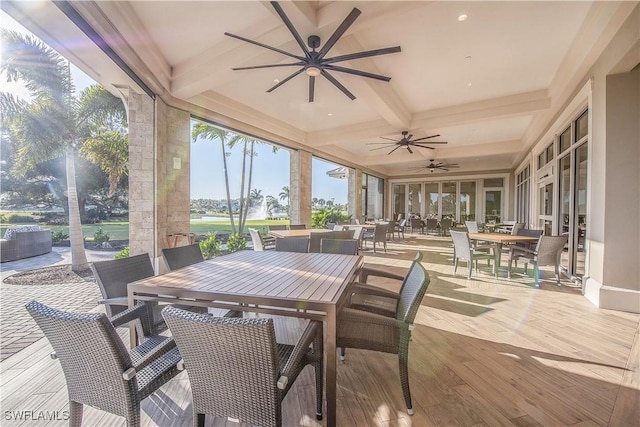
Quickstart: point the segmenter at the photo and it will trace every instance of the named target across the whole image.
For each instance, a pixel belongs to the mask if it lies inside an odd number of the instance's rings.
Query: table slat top
[[[363,261],[361,256],[312,253],[298,253],[267,251],[239,251],[164,274],[134,282],[129,285],[130,289],[136,292],[162,293],[163,290],[188,291],[191,295],[201,293],[203,297],[208,296],[240,295],[275,300],[281,299],[322,303],[336,303],[343,291],[361,266]]]
[[[479,240],[497,243],[522,242],[538,242],[538,237],[525,236],[519,235],[513,235],[501,233],[469,233],[469,238],[473,240]]]

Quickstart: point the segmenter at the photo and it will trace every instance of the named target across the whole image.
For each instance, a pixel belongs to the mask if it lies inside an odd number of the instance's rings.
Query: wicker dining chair
[[[565,246],[568,241],[568,235],[561,236],[541,236],[534,250],[528,249],[523,247],[513,251],[509,259],[508,277],[511,278],[511,270],[512,260],[516,259],[525,262],[525,266],[524,273],[527,274],[527,264],[531,262],[534,266],[534,286],[539,288],[540,282],[540,276],[539,267],[552,265],[554,268],[556,283],[560,287],[560,277],[559,268],[561,261],[561,256]]]
[[[290,252],[307,253],[309,248],[309,238],[276,238],[275,245],[275,250],[277,251]]]
[[[343,254],[350,255],[357,255],[358,251],[358,246],[359,242],[354,239],[321,239],[321,243],[320,252],[323,253]]]
[[[253,228],[249,228],[249,233],[252,241],[253,251],[263,251],[273,249],[275,249],[275,238],[269,239],[264,239],[261,235],[258,230]],[[272,226],[269,226],[270,231]]]
[[[306,229],[306,224],[290,224],[289,226],[289,230],[302,230]]]
[[[376,224],[373,232],[365,232],[363,236],[363,241],[365,242],[368,240],[372,241],[373,249],[374,253],[376,253],[376,249],[377,243],[382,243],[385,254],[387,250],[387,231],[390,223],[384,223],[378,223]]]
[[[355,283],[351,289],[349,305],[341,311],[337,320],[337,345],[341,353],[341,360],[345,360],[345,348],[363,349],[398,354],[400,380],[408,414],[413,414],[408,372],[409,344],[414,320],[430,281],[429,275],[421,263],[423,254],[418,251],[406,276],[399,276],[383,270],[370,270],[367,275],[377,275],[402,280],[402,284],[399,293],[363,283]]]
[[[425,221],[426,234],[429,234],[430,230],[431,231],[435,233],[438,233],[438,219],[436,218],[427,218]]]
[[[454,275],[455,277],[459,259],[467,262],[468,270],[467,278],[470,279],[475,261],[476,271],[478,271],[478,265],[477,261],[481,259],[486,259],[490,265],[490,261],[495,258],[494,254],[484,251],[480,248],[478,249],[474,248],[470,241],[468,232],[462,231],[449,230],[454,246]],[[496,267],[494,262],[493,269],[493,273],[496,274]]]
[[[203,262],[204,259],[198,242],[194,244],[172,248],[166,248],[162,249],[162,255],[169,271],[171,271],[191,265],[199,262]]]
[[[92,262],[91,267],[102,296],[98,303],[104,304],[107,317],[112,318],[128,308],[128,299],[127,284],[139,280],[154,276],[154,271],[148,254],[144,253],[120,259]],[[146,307],[153,315],[153,327],[152,334],[166,328],[157,303],[148,302]],[[141,329],[140,323],[136,321],[136,328],[139,336],[143,337],[148,334]]]
[[[282,425],[282,401],[304,367],[309,364],[315,369],[317,419],[322,419],[323,382],[323,339],[322,322],[310,321],[296,345],[280,344],[276,342],[273,318],[255,318],[233,319],[204,316],[171,307],[163,309],[163,314],[184,360],[184,368],[188,373],[193,400],[194,425],[204,426],[206,415],[234,418],[248,424],[268,427]]]
[[[412,233],[424,233],[424,224],[422,220],[422,219],[415,217],[411,218],[410,219],[410,224]]]
[[[320,248],[321,240],[326,238],[327,239],[353,239],[356,230],[352,229],[349,229],[341,231],[323,231],[311,232],[309,236],[309,253],[320,253]]]
[[[141,304],[122,312],[110,319],[103,313],[73,313],[58,310],[32,300],[25,307],[49,341],[54,351],[50,356],[60,361],[66,381],[69,401],[69,426],[81,427],[83,415],[83,405],[88,405],[126,418],[128,427],[140,426],[140,403],[180,372],[176,366],[181,357],[172,338],[161,336],[149,336],[140,346],[128,351],[114,328],[140,317],[144,325],[150,326],[145,304]]]

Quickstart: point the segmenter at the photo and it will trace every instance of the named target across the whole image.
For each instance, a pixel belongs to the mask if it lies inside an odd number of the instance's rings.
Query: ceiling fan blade
[[[295,72],[269,89],[268,88],[267,92],[271,92],[290,80],[294,77],[300,74],[304,71],[304,68],[301,68],[301,69]]]
[[[383,81],[389,82],[392,78],[384,76],[363,71],[351,69],[339,66],[331,65],[325,65],[324,68],[329,70],[351,74],[359,76],[366,77]]]
[[[426,139],[435,138],[433,137],[438,137],[441,135],[438,134],[434,135],[433,135],[425,137],[419,138],[413,141],[415,142],[420,141]]]
[[[304,61],[306,58],[287,52],[277,48],[266,45],[262,43],[258,42],[239,36],[226,32],[224,34],[230,37],[234,38],[265,48],[285,55],[291,57],[295,58],[299,60]]]
[[[352,60],[381,55],[395,53],[402,51],[399,45],[395,47],[385,48],[366,51],[359,52],[355,53],[342,55],[330,58],[325,59],[322,63],[328,64],[345,61]]]
[[[394,145],[396,143],[395,140],[389,140],[395,142],[393,143],[383,142],[369,143],[365,143],[365,145],[380,145],[384,144],[385,145]]]
[[[444,141],[435,141],[431,142],[425,141],[412,141],[410,142],[417,144],[415,145],[424,144],[431,145],[444,144],[448,144],[448,142]]]
[[[409,134],[405,139],[409,142],[415,142],[413,141],[409,141],[413,136],[413,134]]]
[[[339,89],[348,97],[352,100],[354,100],[357,98],[339,82],[325,70],[321,70],[322,75]]]
[[[311,58],[310,57],[309,51],[304,41],[291,22],[284,12],[284,11],[278,3],[272,0],[271,4],[276,11],[299,45],[307,58]]]
[[[425,148],[433,150],[435,150],[435,148],[431,147],[418,144],[414,144],[412,141],[410,145],[414,145],[412,146],[420,148]]]
[[[313,76],[309,76],[309,102],[313,102],[314,100],[315,79],[315,77]]]
[[[353,23],[358,17],[361,13],[360,9],[354,8],[334,32],[321,49],[318,53],[320,54],[318,56],[321,60],[326,54],[335,44],[339,39]]]
[[[401,147],[399,146],[396,147],[388,153],[386,154],[390,155],[391,154],[399,148]]]
[[[444,171],[448,171],[448,169],[441,167],[438,168]]]
[[[413,154],[413,152],[410,147],[411,146],[406,145],[408,146],[406,147],[410,154]]]
[[[375,150],[385,149],[390,147],[396,144],[390,144],[392,145],[387,145],[382,147],[374,148],[373,148],[368,151],[377,151]]]
[[[252,69],[273,68],[277,67],[296,66],[305,66],[304,62],[295,62],[297,63],[280,64],[262,65],[258,66],[254,66],[240,67],[232,68],[232,70],[247,70]]]
[[[398,142],[398,140],[396,139],[389,138],[385,137],[381,137],[379,138],[391,141]]]

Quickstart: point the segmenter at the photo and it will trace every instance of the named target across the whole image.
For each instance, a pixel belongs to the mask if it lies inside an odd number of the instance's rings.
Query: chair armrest
[[[142,320],[142,316],[146,316],[149,321],[149,306],[142,302],[138,302],[135,306],[128,309],[114,316],[110,320],[114,327],[118,327],[123,325],[131,321],[138,319]]]
[[[373,276],[389,278],[399,280],[401,281],[404,280],[404,276],[403,276],[383,270],[378,269],[370,267],[363,267],[360,271],[360,281],[364,283],[367,281],[368,276]]]
[[[112,305],[124,306],[128,306],[128,297],[115,297],[113,298],[107,298],[99,299],[98,302],[99,304]]]
[[[318,321],[310,321],[296,345],[292,353],[282,369],[281,375],[278,380],[278,388],[284,390],[288,383],[288,379],[291,377],[295,378],[300,370],[300,366],[309,352],[309,348],[318,334],[322,334],[322,323]],[[318,357],[324,357],[321,353]]]
[[[413,330],[413,325],[400,321],[394,318],[391,318],[377,314],[349,308],[345,308],[340,312],[339,319],[339,323],[346,322],[351,324],[358,323],[362,323],[364,329],[369,325],[377,325],[395,328],[402,330]]]
[[[129,352],[133,364],[133,368],[137,373],[158,359],[173,351],[179,353],[173,338],[158,336],[154,336],[133,349]],[[176,363],[180,360],[179,355],[171,355],[173,356],[177,356]]]
[[[399,300],[400,297],[398,293],[393,291],[382,288],[364,283],[355,282],[350,289],[350,294],[362,294],[367,295],[378,296],[392,299]]]

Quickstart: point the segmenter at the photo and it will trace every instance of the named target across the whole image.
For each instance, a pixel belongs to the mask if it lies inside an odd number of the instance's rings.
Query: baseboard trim
[[[600,308],[635,313],[640,314],[640,291],[603,285],[592,278],[588,278],[585,283],[583,289],[584,296],[593,304]]]

